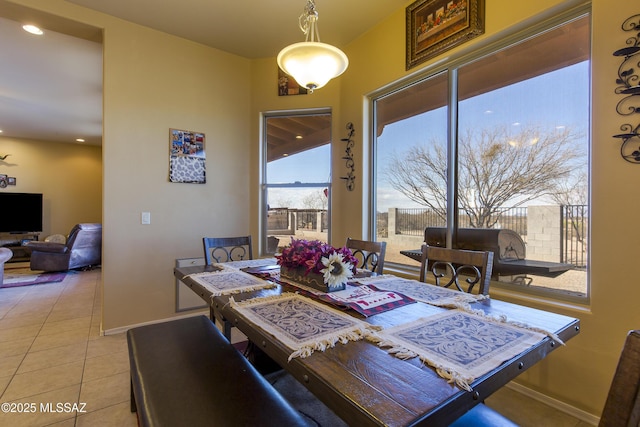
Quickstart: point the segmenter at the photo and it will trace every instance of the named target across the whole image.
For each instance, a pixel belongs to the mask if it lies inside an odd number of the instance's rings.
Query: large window
[[[264,150],[262,253],[273,254],[278,246],[287,246],[291,237],[320,240],[327,242],[330,225],[329,209],[331,172],[331,115],[329,111],[293,113],[266,115],[264,122]]]
[[[387,241],[387,261],[417,266],[419,264],[399,251],[419,248],[427,236],[427,243],[453,247],[494,251],[494,281],[515,289],[574,297],[588,297],[587,274],[590,85],[589,72],[590,48],[590,19],[587,15],[571,18],[480,54],[442,67],[419,81],[374,99],[375,129],[374,149],[375,233],[377,239]]]

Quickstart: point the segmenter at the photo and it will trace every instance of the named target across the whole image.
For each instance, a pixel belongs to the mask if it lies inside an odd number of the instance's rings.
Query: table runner
[[[354,286],[348,283],[345,290],[328,293],[316,296],[319,299],[343,307],[350,308],[367,317],[394,309],[409,304],[415,303],[416,301],[398,292],[387,290],[381,290],[372,285],[366,285]]]
[[[472,391],[470,384],[477,378],[491,371],[504,362],[528,349],[545,338],[544,334],[459,310],[450,310],[372,334],[367,337],[398,358],[407,359],[418,357],[425,363],[435,368],[439,375],[467,391]]]
[[[378,328],[299,294],[285,293],[277,296],[253,299],[237,302],[232,297],[230,301],[232,307],[256,326],[273,335],[281,342],[292,350],[288,360],[298,357],[305,358],[317,350],[322,351],[334,347],[337,342],[344,344],[362,339]]]
[[[218,296],[253,291],[261,289],[277,287],[275,283],[258,278],[250,274],[234,269],[230,269],[213,272],[209,272],[192,274],[184,277],[189,277],[211,292],[211,298]]]

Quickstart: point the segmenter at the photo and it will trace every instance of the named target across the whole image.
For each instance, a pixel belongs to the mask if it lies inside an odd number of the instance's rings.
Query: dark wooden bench
[[[573,268],[571,264],[526,259],[526,247],[524,241],[516,232],[506,229],[484,229],[463,228],[458,229],[457,242],[453,247],[459,249],[489,251],[494,252],[492,277],[515,275],[524,275],[529,274],[548,277],[555,277]],[[446,229],[442,227],[426,227],[424,243],[431,246],[446,247]],[[420,262],[421,253],[420,249],[401,251],[402,254]]]
[[[206,316],[197,316],[134,328],[127,331],[131,374],[131,412],[137,412],[140,426],[217,426],[305,426],[309,424],[229,342]]]

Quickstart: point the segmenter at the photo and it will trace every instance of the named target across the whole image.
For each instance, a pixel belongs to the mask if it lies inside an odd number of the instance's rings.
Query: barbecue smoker
[[[462,228],[457,230],[457,235],[453,247],[457,249],[489,251],[494,252],[492,277],[497,279],[498,276],[522,276],[513,281],[529,285],[533,279],[526,277],[527,274],[549,277],[555,277],[573,268],[573,265],[569,264],[526,259],[526,245],[520,236],[512,230],[504,229],[486,229]],[[446,229],[442,227],[426,227],[424,243],[431,246],[446,247]]]

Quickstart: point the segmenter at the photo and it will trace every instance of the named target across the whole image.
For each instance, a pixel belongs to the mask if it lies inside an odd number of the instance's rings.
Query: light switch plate
[[[144,224],[150,224],[151,222],[150,212],[142,212],[141,215],[141,223]]]

